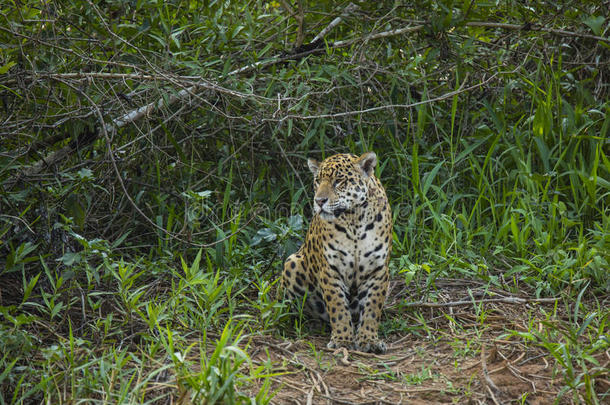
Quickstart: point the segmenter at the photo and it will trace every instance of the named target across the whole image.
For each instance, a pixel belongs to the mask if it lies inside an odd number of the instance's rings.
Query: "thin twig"
[[[489,374],[486,361],[486,354],[485,345],[483,344],[481,348],[481,361],[482,373],[485,381],[486,387],[493,401],[497,405],[501,404],[499,403],[494,394],[496,393],[499,394],[501,391],[496,385],[490,377]]]
[[[449,92],[437,97],[408,104],[392,104],[379,106],[366,109],[351,111],[347,111],[331,114],[324,114],[304,116],[300,115],[288,115],[278,119],[269,118],[261,121],[282,121],[289,118],[300,119],[336,118],[339,117],[361,114],[388,109],[400,108],[403,109],[412,108],[421,105],[428,104],[450,98],[462,93],[468,92],[485,85],[500,75],[507,74],[512,74],[516,72],[524,65],[522,64],[509,71],[503,72],[496,72],[488,78],[481,82],[471,86],[464,88],[467,78],[465,78],[459,88],[456,90]],[[528,51],[527,56],[532,51],[533,47]],[[525,56],[523,64],[528,59]]]
[[[470,21],[464,24],[464,26],[477,27],[499,28],[503,29],[531,31],[538,31],[547,32],[555,35],[562,36],[577,37],[595,40],[610,43],[610,38],[564,30],[548,28],[537,25],[524,26],[524,25],[502,23]],[[349,46],[357,42],[362,42],[415,32],[422,30],[426,26],[423,24],[419,25],[404,27],[377,33],[371,34],[363,38],[356,38],[348,40],[338,41],[329,45],[329,47],[344,47]]]
[[[301,46],[303,42],[304,36],[304,15],[302,5],[299,0],[298,4],[299,12],[295,12],[294,8],[289,4],[287,0],[279,0],[282,5],[288,12],[297,22],[298,26],[297,27],[297,37],[295,41],[294,47],[295,49]]]
[[[83,54],[81,54],[70,48],[65,48],[49,42],[44,41],[36,37],[26,35],[19,32],[11,30],[0,24],[0,30],[10,34],[16,36],[38,43],[38,44],[59,50],[68,54],[72,54],[79,58],[100,64],[100,65],[104,66],[108,65],[124,67],[129,69],[133,69],[135,71],[139,71],[139,66],[135,65],[119,62],[112,61],[107,59],[102,60],[100,59],[88,57]]]
[[[0,214],[0,217],[5,217],[21,221],[26,228],[31,232],[29,233],[35,234],[35,233],[26,221],[20,217],[6,214]]]

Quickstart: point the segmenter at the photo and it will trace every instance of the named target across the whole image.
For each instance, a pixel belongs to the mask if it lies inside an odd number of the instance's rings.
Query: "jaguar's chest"
[[[333,231],[322,246],[321,250],[328,265],[333,273],[337,273],[345,285],[359,284],[367,275],[385,264],[389,251],[388,223],[384,222],[385,216],[378,212],[373,212],[363,216],[361,220],[350,223],[337,223],[329,224]]]

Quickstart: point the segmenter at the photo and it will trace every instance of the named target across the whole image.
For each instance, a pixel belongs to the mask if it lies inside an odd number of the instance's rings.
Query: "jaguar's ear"
[[[312,158],[309,158],[307,162],[310,170],[313,174],[315,176],[317,175],[319,168],[319,162],[316,160]]]
[[[357,163],[361,168],[367,176],[372,176],[377,162],[377,158],[375,152],[367,152],[361,156],[357,159]]]

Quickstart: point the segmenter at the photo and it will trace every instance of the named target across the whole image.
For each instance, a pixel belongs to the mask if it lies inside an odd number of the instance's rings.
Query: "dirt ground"
[[[558,394],[565,385],[563,374],[547,351],[512,332],[543,331],[545,315],[553,312],[554,303],[550,300],[539,302],[520,298],[502,291],[493,292],[488,289],[479,298],[492,301],[476,305],[444,305],[451,302],[470,301],[476,296],[479,287],[463,280],[448,280],[437,283],[436,296],[441,299],[437,307],[414,306],[405,308],[400,306],[401,302],[414,302],[399,281],[393,283],[386,307],[385,319],[398,320],[407,325],[420,325],[411,332],[394,332],[385,337],[389,349],[383,356],[353,351],[326,349],[328,331],[315,335],[313,326],[307,339],[280,339],[262,336],[254,337],[249,351],[255,364],[275,363],[274,371],[281,374],[273,377],[273,389],[277,391],[272,404],[496,404],[519,403],[535,405],[574,403],[573,393],[569,392],[558,398]],[[610,364],[607,353],[602,353],[599,359],[600,363]],[[609,387],[599,387],[601,392],[608,391]]]

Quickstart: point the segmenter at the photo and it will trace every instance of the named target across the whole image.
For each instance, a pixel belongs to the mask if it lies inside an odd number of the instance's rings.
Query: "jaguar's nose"
[[[322,197],[319,197],[315,198],[315,202],[319,205],[317,206],[323,207],[323,206],[328,200],[328,198]]]

